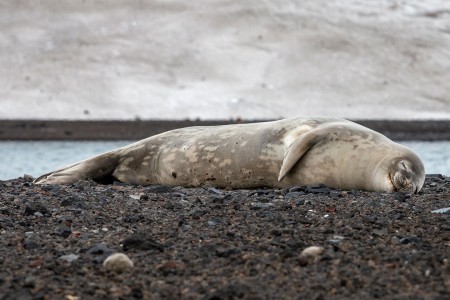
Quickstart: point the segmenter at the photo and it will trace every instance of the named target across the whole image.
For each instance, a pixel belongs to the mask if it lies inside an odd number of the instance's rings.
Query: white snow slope
[[[42,0],[38,1],[0,0],[0,119],[227,119],[231,118],[260,119],[299,116],[329,116],[365,119],[450,119],[450,1],[444,0],[296,0],[245,0],[198,0],[194,1],[174,0],[108,0],[96,1]]]

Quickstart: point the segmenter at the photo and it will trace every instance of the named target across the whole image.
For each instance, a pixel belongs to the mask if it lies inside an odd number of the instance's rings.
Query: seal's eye
[[[404,162],[401,163],[401,164],[405,170],[408,170]]]

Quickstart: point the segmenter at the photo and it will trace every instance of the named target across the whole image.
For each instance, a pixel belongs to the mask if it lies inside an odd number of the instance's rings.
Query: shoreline
[[[0,120],[0,140],[121,140],[138,140],[167,131],[179,128],[193,126],[208,126],[269,121],[271,120],[240,120],[235,120],[112,120],[72,120],[68,121],[54,120]],[[440,141],[450,141],[450,120],[352,120],[352,121],[379,132],[394,140]]]

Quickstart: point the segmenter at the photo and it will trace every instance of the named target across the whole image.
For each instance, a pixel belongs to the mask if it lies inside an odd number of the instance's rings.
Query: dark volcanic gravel
[[[101,185],[91,181],[81,181],[71,186],[35,186],[23,178],[0,182],[0,299],[336,299],[340,298],[363,299],[375,298],[394,299],[450,299],[450,212],[436,214],[431,211],[450,206],[450,178],[436,175],[427,177],[423,192],[411,197],[400,193],[388,194],[357,191],[342,191],[319,187],[300,187],[287,190],[272,189],[227,191],[208,187],[191,189],[156,186],[146,187],[119,184]],[[116,252],[124,253],[134,262],[134,267],[121,273],[106,269],[102,264],[105,258]],[[309,246],[323,247],[323,252],[315,256],[301,255],[302,251]]]

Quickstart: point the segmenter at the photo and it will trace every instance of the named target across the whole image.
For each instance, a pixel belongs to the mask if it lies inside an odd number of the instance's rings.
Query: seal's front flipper
[[[111,174],[118,165],[120,157],[118,151],[112,151],[88,159],[74,164],[48,173],[41,176],[34,180],[33,184],[71,184],[83,179],[100,179]]]
[[[302,135],[293,141],[291,145],[287,148],[279,174],[278,181],[281,181],[290,171],[294,166],[308,150],[321,141],[325,139],[330,132],[331,128],[327,127],[322,127],[316,128]]]

